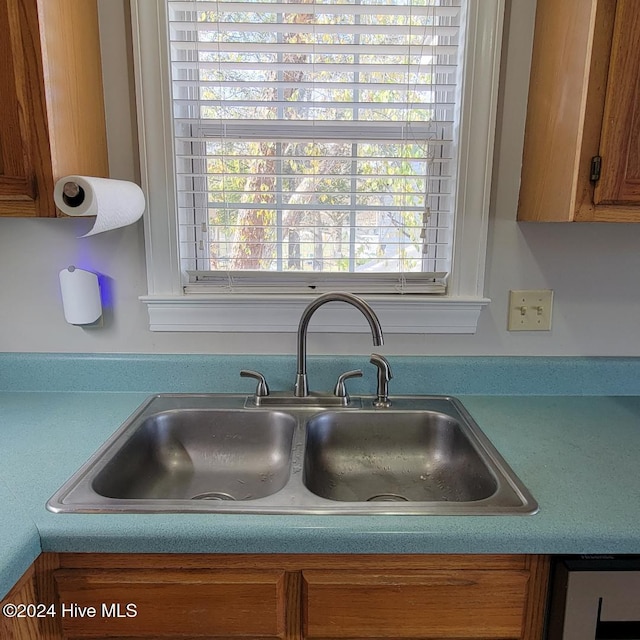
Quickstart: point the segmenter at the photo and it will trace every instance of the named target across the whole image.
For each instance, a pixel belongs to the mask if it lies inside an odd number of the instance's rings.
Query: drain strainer
[[[220,492],[207,492],[196,495],[191,498],[193,500],[204,500],[227,501],[235,501],[234,497],[228,494]]]
[[[406,497],[400,495],[394,494],[379,494],[371,497],[366,500],[369,501],[391,501],[395,502],[408,501]]]

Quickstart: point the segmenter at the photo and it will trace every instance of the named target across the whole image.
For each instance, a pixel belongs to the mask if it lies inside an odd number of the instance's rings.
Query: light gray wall
[[[504,66],[494,173],[494,192],[489,240],[486,293],[493,301],[482,313],[477,334],[470,336],[387,336],[385,354],[514,355],[640,355],[640,225],[524,224],[515,222],[535,3],[531,0],[512,0],[509,7],[503,62]],[[0,219],[0,351],[79,352],[294,353],[294,335],[280,334],[153,333],[148,330],[146,310],[137,297],[147,292],[141,223],[87,239],[76,239],[93,224],[87,219],[34,220]],[[135,129],[129,97],[130,75],[127,59],[126,10],[122,0],[100,0],[111,172],[113,178],[137,179]],[[114,303],[101,329],[85,329],[65,324],[59,299],[58,272],[72,263],[103,273]],[[556,292],[552,332],[510,333],[506,331],[508,289],[551,288]],[[371,347],[367,336],[310,334],[309,353],[369,353]]]

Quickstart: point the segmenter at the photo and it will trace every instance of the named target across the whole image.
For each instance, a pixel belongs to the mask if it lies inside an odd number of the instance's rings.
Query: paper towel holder
[[[72,207],[80,206],[85,201],[85,191],[80,185],[72,181],[68,181],[63,185],[62,196],[63,200],[67,206]]]
[[[64,215],[74,217],[95,216],[93,227],[80,237],[84,238],[132,224],[141,218],[146,208],[146,199],[143,191],[135,182],[90,176],[69,175],[59,178],[55,183],[53,196],[57,208]]]
[[[59,272],[63,309],[65,319],[69,324],[83,326],[102,326],[102,306],[98,276],[92,272],[77,268],[73,265]]]

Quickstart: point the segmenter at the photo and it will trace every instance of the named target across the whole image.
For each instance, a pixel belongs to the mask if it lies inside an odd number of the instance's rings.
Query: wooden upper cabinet
[[[0,185],[0,216],[55,217],[57,213],[53,200],[53,189],[57,179],[68,174],[108,176],[108,166],[97,9],[96,0],[0,0]]]
[[[29,103],[26,80],[25,61],[22,50],[20,15],[16,12],[17,4],[1,0],[0,5],[0,38],[7,39],[3,44],[3,52],[0,56],[0,137],[0,198],[27,203],[35,199],[35,183],[30,166],[29,144],[24,144],[30,139],[30,132],[24,117],[24,109]]]
[[[595,204],[640,204],[640,11],[636,0],[618,0],[617,5],[612,43],[600,152],[602,159],[601,179],[596,183],[595,194]]]
[[[635,0],[538,0],[531,71],[518,215],[518,220],[548,222],[640,222],[640,35],[640,13]]]

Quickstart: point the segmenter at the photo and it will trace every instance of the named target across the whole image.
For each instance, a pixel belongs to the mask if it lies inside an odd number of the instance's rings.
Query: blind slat
[[[311,31],[307,25],[293,22],[284,23],[262,22],[245,23],[231,22],[211,23],[197,23],[189,25],[189,31],[196,33],[209,33],[219,35],[227,33],[234,34],[240,31],[247,33],[264,33],[274,36],[281,34],[306,34],[311,33],[317,36],[324,34],[349,35],[353,34],[357,35],[386,36],[397,35],[412,36],[425,27],[409,25],[401,25],[391,26],[370,24],[330,25],[316,24]],[[457,29],[448,27],[429,28],[430,35],[451,37],[456,35]]]
[[[178,15],[187,16],[192,15],[195,8],[198,12],[215,12],[234,13],[251,10],[257,13],[308,13],[312,8],[315,12],[345,15],[397,15],[398,9],[395,3],[386,5],[375,3],[351,3],[324,1],[313,3],[303,3],[235,2],[231,0],[206,1],[202,0],[170,0],[167,2],[170,12],[170,20],[175,21]],[[426,10],[440,18],[459,16],[461,6],[443,4],[435,2],[411,7],[413,15],[424,15]]]
[[[357,278],[351,277],[347,274],[338,274],[305,272],[304,274],[287,272],[274,274],[270,273],[241,272],[227,270],[215,272],[188,270],[189,284],[184,288],[187,293],[251,292],[264,293],[269,289],[282,291],[314,293],[335,290],[336,286],[347,288],[355,293],[374,293],[384,291],[400,293],[446,293],[446,271],[438,271],[415,274],[408,273],[401,276],[382,273],[358,273]]]
[[[354,138],[362,141],[381,140],[404,142],[416,139],[429,139],[435,130],[453,129],[455,122],[446,120],[437,123],[420,121],[389,124],[384,121],[357,121],[327,122],[311,120],[301,121],[277,121],[248,119],[239,121],[208,122],[197,119],[184,119],[176,118],[175,123],[179,126],[192,127],[190,136],[176,135],[177,141],[208,142],[207,138],[219,138],[223,140],[244,139],[266,136],[270,139],[303,139],[314,140],[329,139],[348,140]],[[439,140],[445,142],[451,140]]]
[[[193,61],[183,60],[173,60],[172,65],[175,70],[225,71],[243,70],[248,72],[264,70],[265,72],[282,71],[298,71],[301,67],[295,63],[279,62],[240,61],[236,62],[199,60],[196,65]],[[425,67],[417,63],[405,64],[364,62],[344,64],[339,62],[331,63],[316,62],[312,64],[314,71],[321,71],[373,73],[376,69],[383,69],[388,72],[407,75],[414,74]],[[446,64],[440,63],[434,66],[434,74],[454,74],[457,68],[455,64]],[[390,80],[390,84],[394,84],[394,80]]]
[[[276,80],[272,81],[255,80],[250,84],[253,89],[271,88],[280,91],[291,89],[326,89],[345,88],[340,83],[332,82],[325,82],[317,80],[296,82]],[[193,91],[212,89],[223,89],[244,88],[248,87],[246,81],[230,79],[222,79],[214,81],[199,80],[201,81],[175,79],[173,83],[174,89]],[[425,92],[429,91],[443,93],[451,92],[456,90],[456,83],[444,84],[432,84],[427,88],[411,87],[396,85],[396,89],[404,91],[408,90]],[[367,82],[367,89],[371,91],[376,90],[388,90],[390,83],[374,82]]]
[[[299,42],[294,44],[285,42],[276,42],[272,43],[261,43],[260,48],[260,53],[275,53],[285,57],[293,53],[300,53],[308,55],[331,54],[337,56],[342,56],[388,55],[392,57],[403,56],[421,56],[426,54],[442,56],[457,56],[458,50],[457,46],[437,45],[393,44],[375,44],[375,51],[367,51],[366,46],[361,44],[352,44],[341,42],[332,44]],[[196,52],[237,53],[256,53],[255,44],[242,42],[202,42],[191,39],[182,39],[187,35],[178,32],[172,40],[172,60],[179,60],[181,56],[190,55]]]

